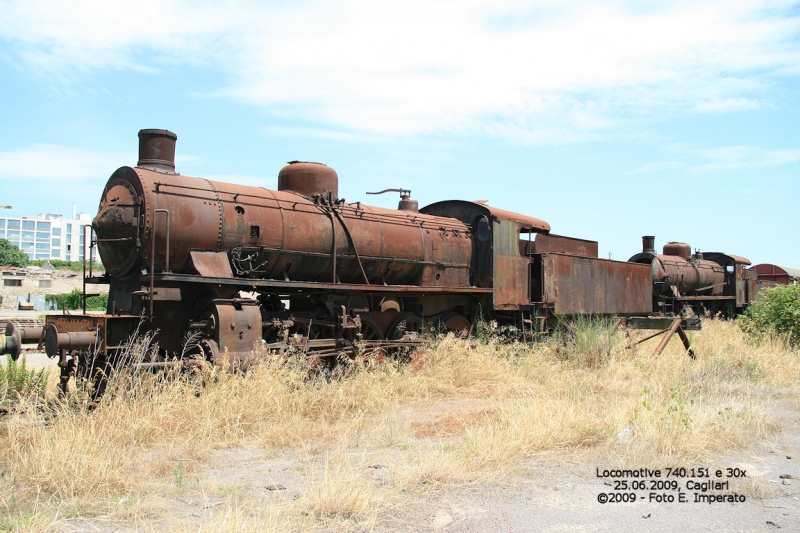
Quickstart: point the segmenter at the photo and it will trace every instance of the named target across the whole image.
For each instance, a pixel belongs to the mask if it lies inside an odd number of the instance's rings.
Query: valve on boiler
[[[399,188],[393,189],[388,189],[378,192],[368,192],[365,194],[376,195],[383,194],[389,192],[399,192],[401,198],[398,205],[398,210],[418,212],[419,208],[418,201],[410,199],[411,190]]]

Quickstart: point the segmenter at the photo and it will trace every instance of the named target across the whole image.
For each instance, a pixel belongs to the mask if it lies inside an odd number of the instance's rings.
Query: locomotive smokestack
[[[139,159],[137,166],[143,168],[169,174],[175,174],[175,149],[177,138],[176,134],[167,130],[157,129],[143,129],[138,132],[139,140]]]
[[[655,236],[642,236],[642,253],[655,253],[654,242]]]

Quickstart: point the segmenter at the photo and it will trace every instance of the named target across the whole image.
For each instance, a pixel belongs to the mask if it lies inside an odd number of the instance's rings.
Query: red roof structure
[[[758,264],[747,270],[756,270],[759,280],[772,281],[782,284],[790,284],[800,282],[800,270],[769,264]]]

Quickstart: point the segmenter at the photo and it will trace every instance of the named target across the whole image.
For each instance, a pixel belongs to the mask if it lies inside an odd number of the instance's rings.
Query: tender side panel
[[[555,315],[600,314],[633,315],[649,314],[652,310],[651,265],[646,265],[562,254],[541,254],[544,293],[542,298],[547,302],[552,303]]]

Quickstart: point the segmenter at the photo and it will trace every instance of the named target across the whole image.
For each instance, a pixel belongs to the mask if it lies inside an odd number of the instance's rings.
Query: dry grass
[[[17,411],[4,418],[0,430],[0,529],[27,531],[73,529],[84,521],[145,530],[208,531],[344,529],[369,529],[389,517],[403,516],[398,502],[406,495],[501,478],[523,460],[591,454],[603,456],[605,464],[691,464],[730,450],[744,449],[778,429],[768,413],[778,395],[798,398],[800,355],[778,339],[748,344],[733,323],[706,320],[703,331],[690,334],[699,357],[695,362],[683,355],[676,339],[660,358],[649,357],[657,339],[630,351],[622,335],[588,322],[575,331],[534,344],[477,343],[448,337],[428,345],[409,366],[388,361],[361,365],[347,379],[309,379],[303,365],[268,355],[244,374],[217,369],[206,372],[202,390],[192,378],[138,379],[132,388],[107,395],[94,410],[77,397],[62,403],[53,397],[48,408],[22,403]],[[246,448],[262,450],[258,465],[289,457],[305,458],[296,468],[296,500],[264,489],[264,481],[240,484],[239,480],[268,478],[249,467],[223,485],[209,472],[220,450]],[[176,498],[199,510],[193,515],[175,511]],[[378,461],[388,468],[370,468]]]

